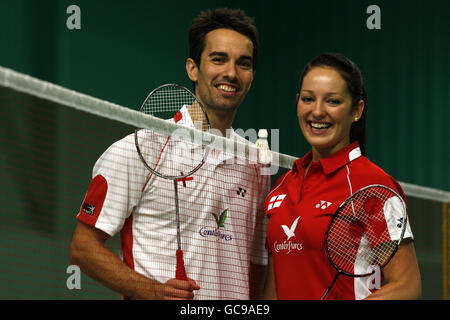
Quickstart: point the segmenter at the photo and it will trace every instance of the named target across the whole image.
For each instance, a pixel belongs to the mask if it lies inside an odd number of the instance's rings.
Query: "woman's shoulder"
[[[386,186],[403,193],[403,192],[399,183],[396,179],[379,166],[366,157],[361,155],[359,158],[354,160],[350,165],[350,175],[357,179],[360,183],[363,186],[373,184],[377,184]]]

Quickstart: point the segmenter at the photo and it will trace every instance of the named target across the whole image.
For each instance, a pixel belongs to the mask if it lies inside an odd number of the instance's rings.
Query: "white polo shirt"
[[[264,201],[270,187],[270,176],[260,175],[260,165],[246,161],[233,161],[233,156],[224,152],[219,153],[211,151],[204,165],[192,175],[178,181],[181,239],[187,276],[195,280],[201,289],[195,293],[195,299],[249,299],[249,262],[262,265],[266,264],[265,236],[266,222],[264,215]],[[174,191],[174,182],[152,175],[139,158],[132,134],[113,144],[97,161],[93,170],[93,177],[78,216],[79,220],[103,231],[112,236],[119,232],[121,237],[121,255],[125,263],[137,272],[157,281],[164,282],[175,277],[176,253],[177,248]],[[178,150],[185,152],[186,144],[180,142],[167,151],[157,145],[160,151],[155,153],[161,166],[171,161],[177,161]],[[244,139],[231,130],[230,138]],[[184,109],[183,118],[190,114]],[[202,155],[197,149],[192,151]]]

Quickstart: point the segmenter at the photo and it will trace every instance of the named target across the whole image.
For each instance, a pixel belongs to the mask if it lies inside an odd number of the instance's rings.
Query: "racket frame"
[[[140,129],[136,128],[135,131],[135,145],[139,156],[145,167],[153,174],[161,178],[174,181],[174,191],[175,211],[176,219],[177,241],[177,245],[176,258],[177,262],[175,275],[176,279],[183,280],[188,280],[184,266],[183,253],[181,246],[181,236],[180,223],[179,208],[178,185],[179,179],[182,179],[192,175],[202,167],[205,162],[209,152],[209,148],[205,146],[203,157],[199,164],[188,172],[178,175],[170,176],[172,175],[166,175],[156,171],[156,165],[154,169],[147,163],[141,151],[138,135]],[[205,117],[207,129],[208,132],[210,128],[210,123],[205,109],[202,104],[190,90],[183,86],[171,83],[173,84],[166,84],[159,86],[150,92],[141,106],[140,111],[144,113],[144,108],[148,100],[158,91],[167,87],[175,87],[178,89],[183,90],[187,93],[190,94],[193,99],[193,103],[197,103],[201,109]],[[172,135],[162,134],[167,137],[167,138],[166,145]]]

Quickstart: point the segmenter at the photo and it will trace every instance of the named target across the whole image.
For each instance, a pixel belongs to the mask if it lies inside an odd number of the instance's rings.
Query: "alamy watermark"
[[[278,172],[279,142],[279,129],[270,129],[270,138],[268,142],[272,159],[270,163],[265,163],[261,162],[261,154],[262,150],[254,144],[259,139],[257,130],[253,128],[247,129],[235,129],[233,134],[231,129],[226,129],[226,135],[227,139],[221,139],[222,135],[220,130],[212,128],[204,135],[202,131],[196,130],[191,131],[190,128],[181,128],[174,130],[171,134],[171,139],[189,144],[200,146],[205,146],[211,151],[216,150],[230,154],[226,161],[227,164],[261,164],[265,169],[260,172],[264,175],[273,175]],[[201,160],[198,153],[191,152],[191,148],[182,148],[178,156],[185,161],[197,161]],[[145,140],[145,136],[141,137]]]
[[[380,29],[381,29],[381,10],[379,6],[377,5],[371,5],[367,7],[366,12],[366,13],[371,15],[366,19],[366,26],[369,30]]]
[[[69,15],[66,20],[66,27],[70,30],[81,30],[81,8],[77,5],[69,5],[66,9],[66,13]],[[374,5],[369,5],[366,9],[366,14],[371,14],[366,20],[366,27],[370,30],[381,29],[381,10],[378,5],[372,4]]]
[[[77,289],[77,290],[81,289],[81,271],[78,265],[69,265],[66,270],[66,273],[69,274],[66,281],[66,287],[70,290],[72,290]]]
[[[81,28],[81,10],[79,6],[75,5],[71,5],[67,7],[66,12],[66,13],[70,15],[68,16],[66,21],[66,25],[69,30],[80,30]]]

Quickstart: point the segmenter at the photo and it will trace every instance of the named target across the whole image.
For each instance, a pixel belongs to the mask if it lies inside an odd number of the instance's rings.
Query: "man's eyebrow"
[[[227,53],[218,51],[214,51],[212,52],[207,56],[218,56],[227,57],[228,55]]]
[[[248,60],[253,61],[253,57],[251,56],[244,55],[240,57],[239,60]]]

